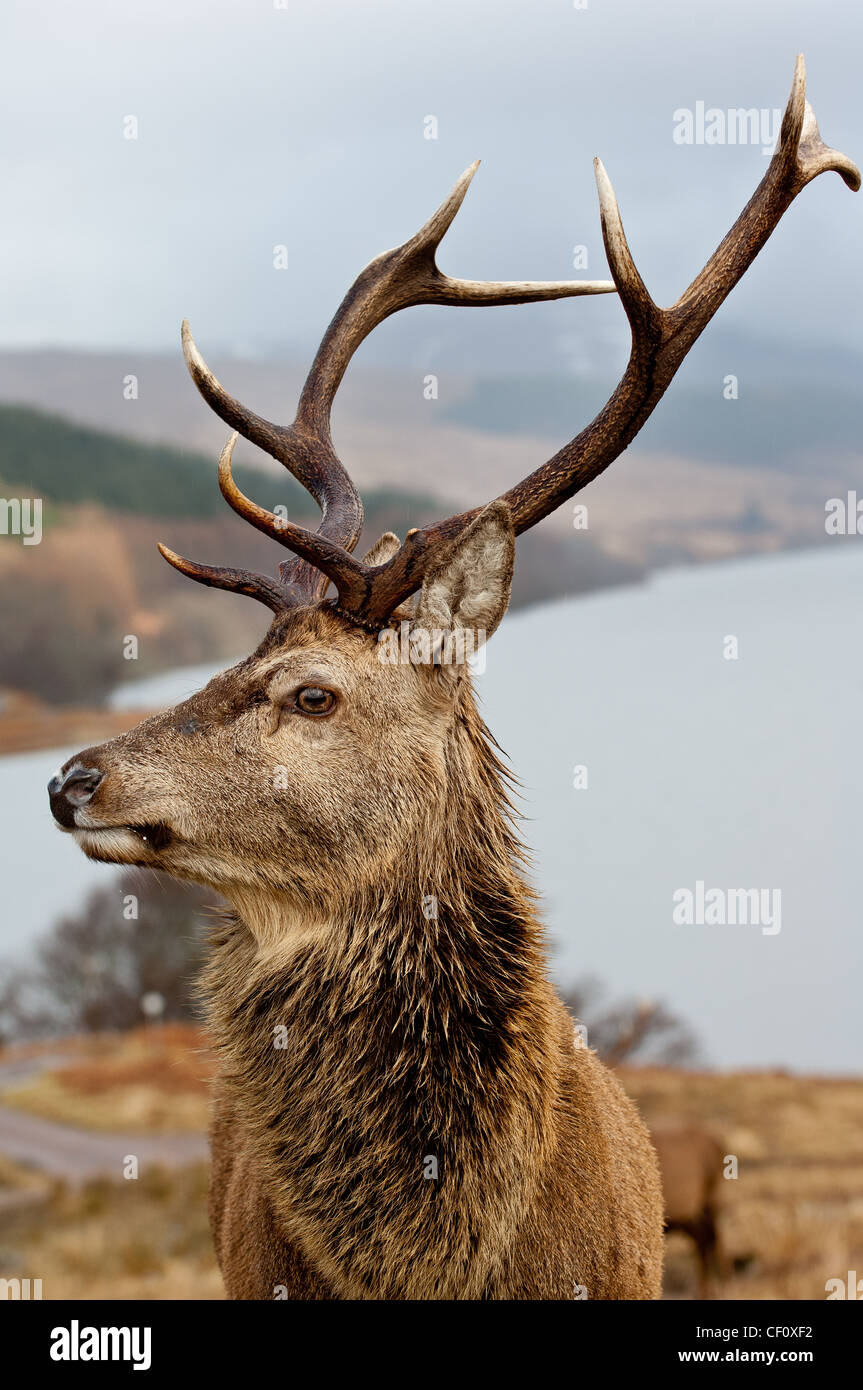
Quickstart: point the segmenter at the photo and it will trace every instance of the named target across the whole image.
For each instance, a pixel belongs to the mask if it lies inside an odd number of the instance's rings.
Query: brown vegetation
[[[172,1171],[152,1168],[133,1181],[96,1180],[76,1189],[59,1182],[36,1182],[24,1169],[0,1161],[0,1275],[41,1280],[44,1300],[127,1300],[216,1299],[224,1296],[215,1262],[206,1213],[207,1168],[203,1163]]]
[[[52,706],[37,697],[14,690],[4,689],[0,691],[0,756],[93,741],[106,740],[133,727],[147,712],[140,710],[111,710],[95,708],[63,707]]]
[[[208,1121],[208,1083],[214,1072],[214,1059],[202,1035],[194,1026],[166,1024],[113,1035],[95,1035],[92,1040],[78,1039],[79,1059],[50,1071],[42,1071],[2,1094],[3,1103],[43,1117],[82,1128],[119,1131],[168,1132],[204,1131]]]

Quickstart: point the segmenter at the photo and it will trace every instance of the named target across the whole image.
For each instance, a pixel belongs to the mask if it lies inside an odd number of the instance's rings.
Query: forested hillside
[[[216,460],[167,445],[155,445],[88,428],[59,416],[20,405],[0,405],[0,479],[7,494],[41,497],[55,503],[95,503],[112,510],[151,516],[204,518],[223,515],[225,504],[216,485]],[[238,465],[233,469],[238,486],[265,507],[287,506],[288,512],[311,516],[316,507],[307,494],[288,473],[274,474]],[[370,516],[384,506],[388,508],[402,500],[412,508],[423,499],[393,490],[370,494],[367,507]]]
[[[247,600],[202,589],[173,572],[157,554],[156,541],[208,563],[233,565],[273,573],[284,552],[232,513],[218,490],[216,458],[93,429],[30,407],[0,404],[0,496],[42,498],[43,537],[38,545],[23,545],[20,535],[0,535],[0,687],[26,692],[54,705],[98,704],[120,682],[190,662],[229,659],[250,650],[266,629],[267,612]],[[643,569],[607,554],[586,534],[566,536],[542,526],[520,540],[513,605],[640,579]],[[366,523],[360,553],[388,529],[399,534],[462,508],[415,492],[381,489],[364,493]],[[286,471],[237,466],[233,472],[242,491],[270,509],[283,505],[291,519],[316,528],[320,514],[314,501]],[[129,659],[127,637],[135,637],[134,657]]]

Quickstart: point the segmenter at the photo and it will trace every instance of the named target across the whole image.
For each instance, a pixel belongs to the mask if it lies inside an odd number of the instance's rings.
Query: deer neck
[[[411,1288],[418,1297],[464,1294],[468,1278],[477,1297],[531,1198],[543,1154],[551,1140],[555,1077],[551,991],[546,979],[542,935],[520,867],[521,848],[512,826],[500,765],[478,721],[459,728],[447,765],[460,780],[435,831],[406,846],[386,881],[358,893],[325,920],[302,916],[280,900],[250,905],[218,928],[206,982],[212,1025],[226,1061],[222,1082],[243,1123],[280,1220],[345,1297]]]

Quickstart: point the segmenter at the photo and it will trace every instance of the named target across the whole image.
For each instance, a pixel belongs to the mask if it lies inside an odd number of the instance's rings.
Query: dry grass
[[[34,1170],[14,1161],[4,1154],[0,1153],[0,1200],[8,1200],[26,1193],[46,1193],[49,1187],[48,1180]]]
[[[116,1082],[97,1094],[85,1090],[79,1091],[64,1071],[45,1075],[3,1094],[3,1103],[55,1121],[82,1128],[136,1132],[199,1132],[207,1126],[207,1101],[205,1093],[184,1094],[163,1093],[149,1081]]]
[[[156,1169],[134,1181],[97,1180],[72,1191],[60,1183],[45,1185],[42,1202],[16,1205],[2,1212],[0,1233],[0,1276],[41,1279],[43,1299],[131,1300],[215,1299],[225,1297],[215,1262],[207,1217],[205,1164],[172,1171]]]
[[[92,1129],[121,1131],[194,1132],[206,1129],[208,1113],[207,1085],[215,1066],[200,1029],[177,1024],[85,1040],[76,1040],[78,1057],[73,1063],[37,1075],[3,1093],[2,1102],[52,1120]]]

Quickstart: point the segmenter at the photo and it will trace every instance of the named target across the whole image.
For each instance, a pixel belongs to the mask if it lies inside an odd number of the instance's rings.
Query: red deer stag
[[[700,1297],[709,1298],[715,1283],[724,1277],[726,1265],[717,1227],[717,1219],[725,1153],[717,1138],[697,1125],[663,1122],[650,1126],[650,1134],[659,1162],[667,1231],[681,1231],[694,1241],[698,1256]]]
[[[822,143],[806,98],[800,59],[776,152],[753,198],[700,274],[672,308],[656,306],[631,260],[611,182],[596,161],[603,237],[614,283],[487,283],[454,279],[439,271],[434,255],[474,176],[471,167],[433,217],[411,240],[374,260],[355,281],[323,338],[290,427],[269,423],[232,398],[212,375],[184,327],[186,363],[204,399],[231,428],[282,462],[317,500],[323,515],[316,533],[275,517],[240,493],[231,475],[232,435],[219,461],[219,488],[237,513],[292,553],[275,578],[195,563],[162,547],[164,558],[192,580],[251,596],[273,611],[272,626],[256,652],[177,707],[69,760],[49,785],[53,815],[93,860],[157,868],[214,886],[235,911],[215,930],[206,982],[211,1024],[223,1061],[213,1115],[212,1225],[228,1293],[235,1298],[648,1298],[661,1291],[662,1203],[656,1161],[644,1126],[616,1080],[589,1050],[574,1049],[571,1020],[547,980],[545,947],[512,818],[504,765],[478,714],[466,663],[449,659],[460,637],[478,644],[493,633],[507,608],[516,537],[560,506],[622,453],[653,410],[688,351],[802,188],[824,169],[859,187],[855,165]],[[483,306],[532,302],[616,290],[629,318],[634,344],[623,379],[596,419],[549,461],[492,503],[396,538],[388,532],[360,563],[352,554],[362,530],[362,502],[331,444],[330,407],[352,355],[375,326],[395,311],[418,304]],[[408,622],[414,661],[382,661],[378,634]]]

